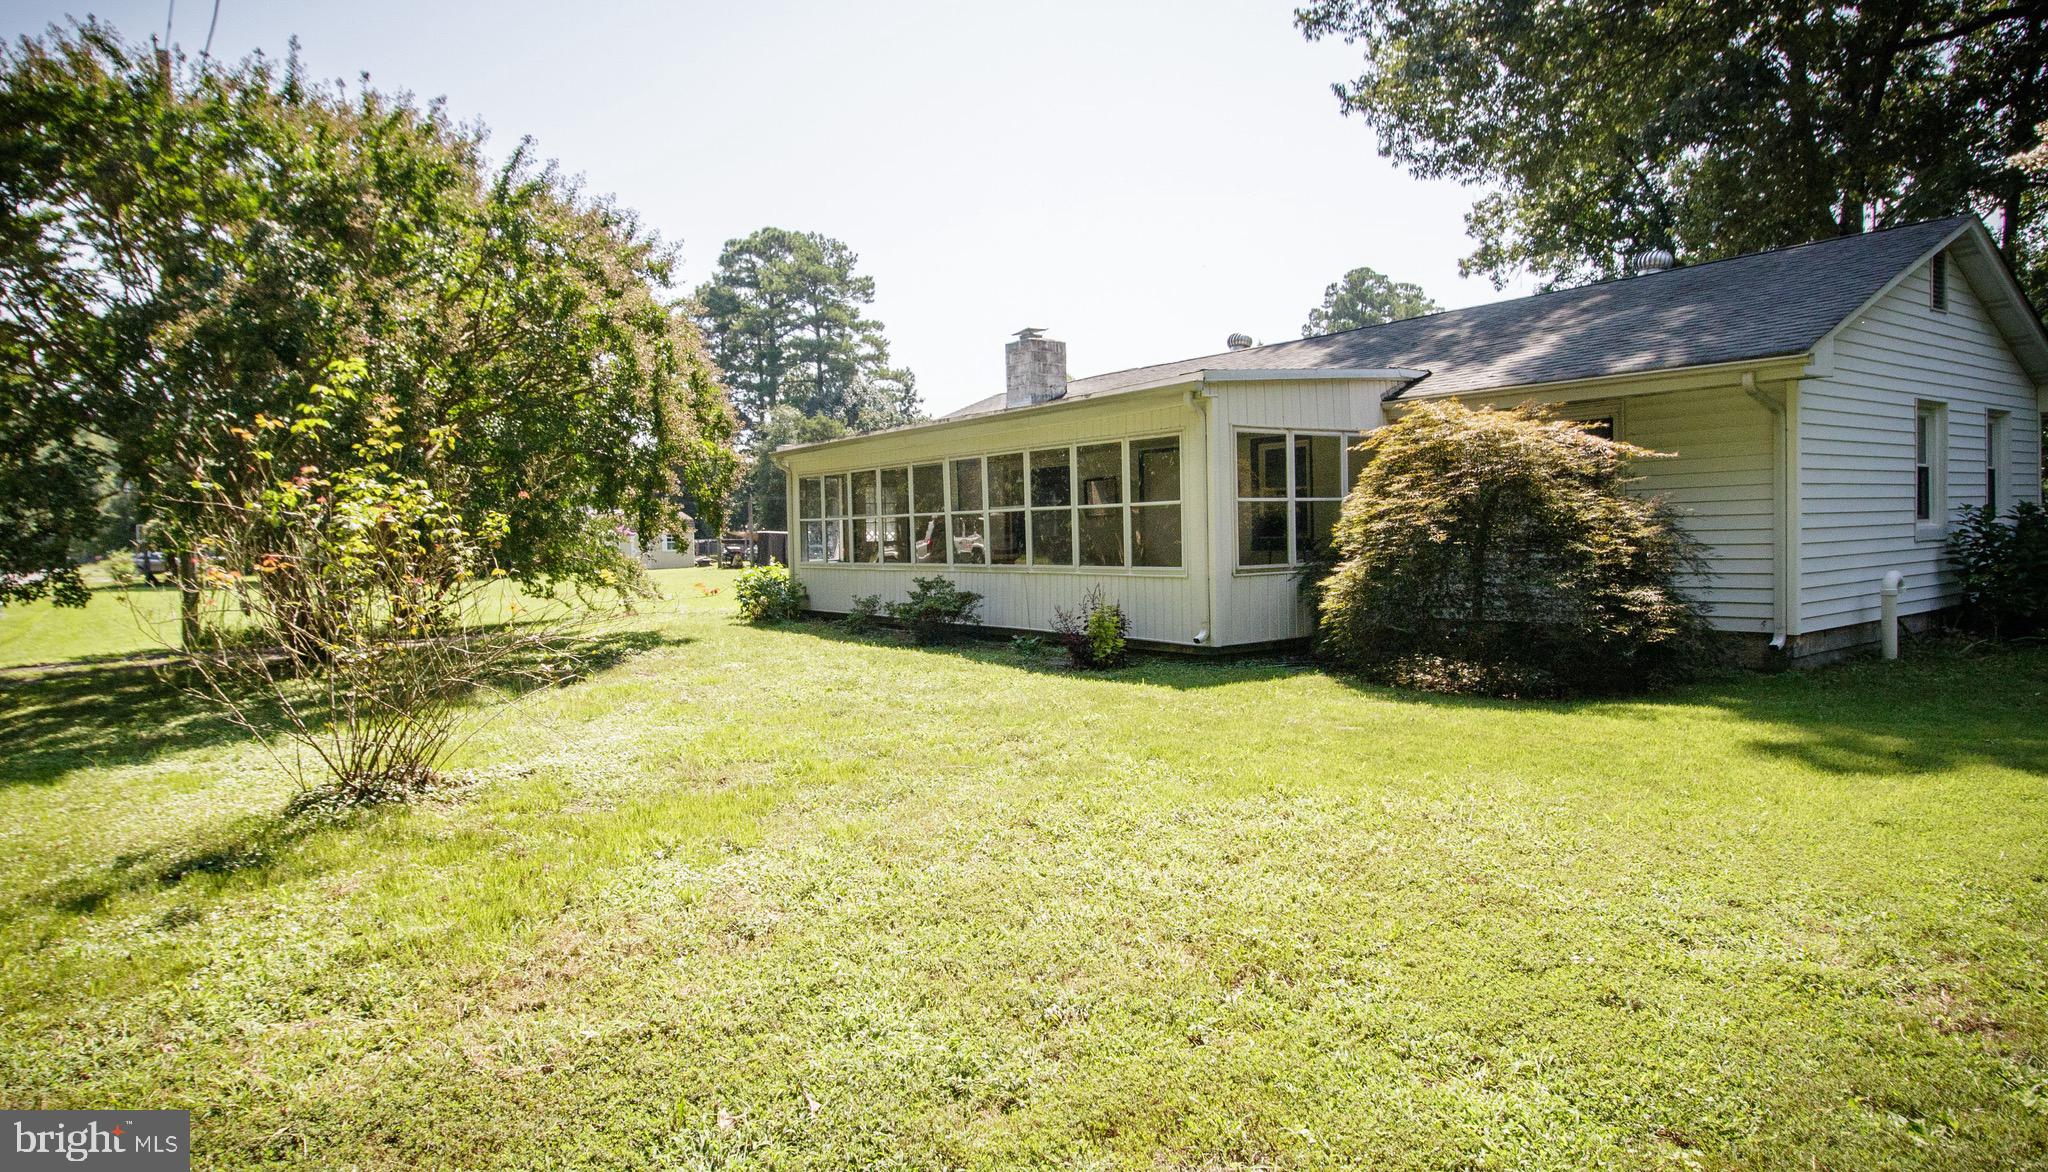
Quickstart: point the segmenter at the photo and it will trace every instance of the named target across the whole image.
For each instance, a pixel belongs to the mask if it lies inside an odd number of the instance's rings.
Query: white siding
[[[811,608],[835,614],[849,611],[856,596],[874,594],[889,602],[904,599],[915,577],[940,575],[982,595],[981,622],[992,627],[1049,631],[1055,607],[1074,608],[1092,585],[1128,612],[1134,639],[1189,645],[1207,626],[1207,526],[1203,419],[1183,390],[1130,395],[1015,417],[908,431],[814,450],[787,453],[792,509],[797,499],[793,481],[803,476],[923,463],[1041,447],[1173,434],[1181,436],[1183,568],[1111,570],[1025,567],[809,564],[798,561],[791,569],[808,590]],[[797,520],[788,518],[794,558],[801,538]]]
[[[1779,524],[1776,451],[1780,425],[1776,415],[1735,384],[1666,391],[1621,384],[1595,398],[1579,398],[1555,405],[1559,416],[1584,419],[1612,416],[1618,438],[1666,455],[1637,464],[1638,492],[1661,497],[1671,506],[1681,526],[1704,546],[1707,572],[1685,584],[1692,596],[1705,605],[1710,625],[1717,630],[1741,633],[1775,632]],[[1547,395],[1484,397],[1490,405],[1552,401]],[[1781,391],[1775,384],[1766,384],[1766,391]]]
[[[1298,638],[1311,634],[1312,620],[1294,574],[1288,570],[1237,570],[1236,429],[1364,432],[1385,422],[1381,398],[1397,384],[1384,380],[1358,381],[1254,381],[1217,384],[1211,412],[1210,466],[1215,470],[1212,544],[1216,551],[1216,643],[1223,646]]]
[[[1645,460],[1639,466],[1642,491],[1663,497],[1673,508],[1685,530],[1704,544],[1709,574],[1689,584],[1694,596],[1707,605],[1709,621],[1718,631],[1772,632],[1774,620],[1778,531],[1775,415],[1736,387],[1648,395],[1626,402],[1618,438],[1661,452],[1672,453],[1672,458]]]
[[[1946,569],[1941,533],[1915,525],[1914,420],[1917,400],[1947,404],[1947,508],[1984,503],[1987,410],[2010,412],[2004,500],[2039,499],[2039,395],[1965,279],[1960,264],[1948,264],[1949,309],[1939,313],[1931,307],[1931,264],[1922,266],[1835,338],[1830,372],[1801,381],[1798,396],[1801,498],[1800,616],[1804,634],[1878,619],[1880,580],[1888,569],[1906,574],[1900,611],[1910,614],[1936,610],[1956,602],[1953,579]]]

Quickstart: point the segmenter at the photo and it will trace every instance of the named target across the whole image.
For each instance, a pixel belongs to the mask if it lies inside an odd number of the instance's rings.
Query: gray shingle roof
[[[1804,353],[1906,268],[1971,219],[1953,217],[1440,313],[1343,332],[1097,375],[1068,383],[1067,400],[1110,394],[1206,370],[1417,368],[1431,372],[1409,395],[1446,394],[1714,364]],[[949,414],[952,419],[1001,410],[1001,394]]]

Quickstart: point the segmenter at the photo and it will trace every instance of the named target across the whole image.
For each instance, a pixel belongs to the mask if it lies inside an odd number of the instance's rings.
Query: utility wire
[[[217,23],[220,6],[220,0],[213,0],[212,12],[205,44],[202,53],[202,58],[210,57],[210,49]]]

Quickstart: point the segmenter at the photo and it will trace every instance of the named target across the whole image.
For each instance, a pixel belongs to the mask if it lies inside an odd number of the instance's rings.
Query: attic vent
[[[1931,298],[1930,303],[1933,310],[1937,312],[1946,312],[1948,308],[1948,287],[1947,256],[1945,252],[1936,254],[1932,263]]]
[[[1649,248],[1629,255],[1626,259],[1627,270],[1632,274],[1639,275],[1666,271],[1673,267],[1674,259],[1672,252],[1663,248]]]
[[[1253,339],[1244,333],[1234,333],[1229,335],[1226,341],[1227,348],[1233,351],[1247,349],[1253,346]]]

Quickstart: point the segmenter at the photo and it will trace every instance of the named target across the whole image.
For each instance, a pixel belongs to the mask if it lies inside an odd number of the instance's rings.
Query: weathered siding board
[[[1875,620],[1879,615],[1879,583],[1888,569],[1905,574],[1901,612],[1920,613],[1953,604],[1955,595],[1939,535],[1921,533],[1914,516],[1914,420],[1917,400],[1947,404],[1947,504],[1950,509],[1984,503],[1986,411],[2010,412],[2003,496],[2009,501],[2040,498],[2038,394],[1956,264],[1949,264],[1947,312],[1931,308],[1931,265],[1923,265],[1835,338],[1831,370],[1800,382],[1801,554],[1799,604],[1804,632]]]

